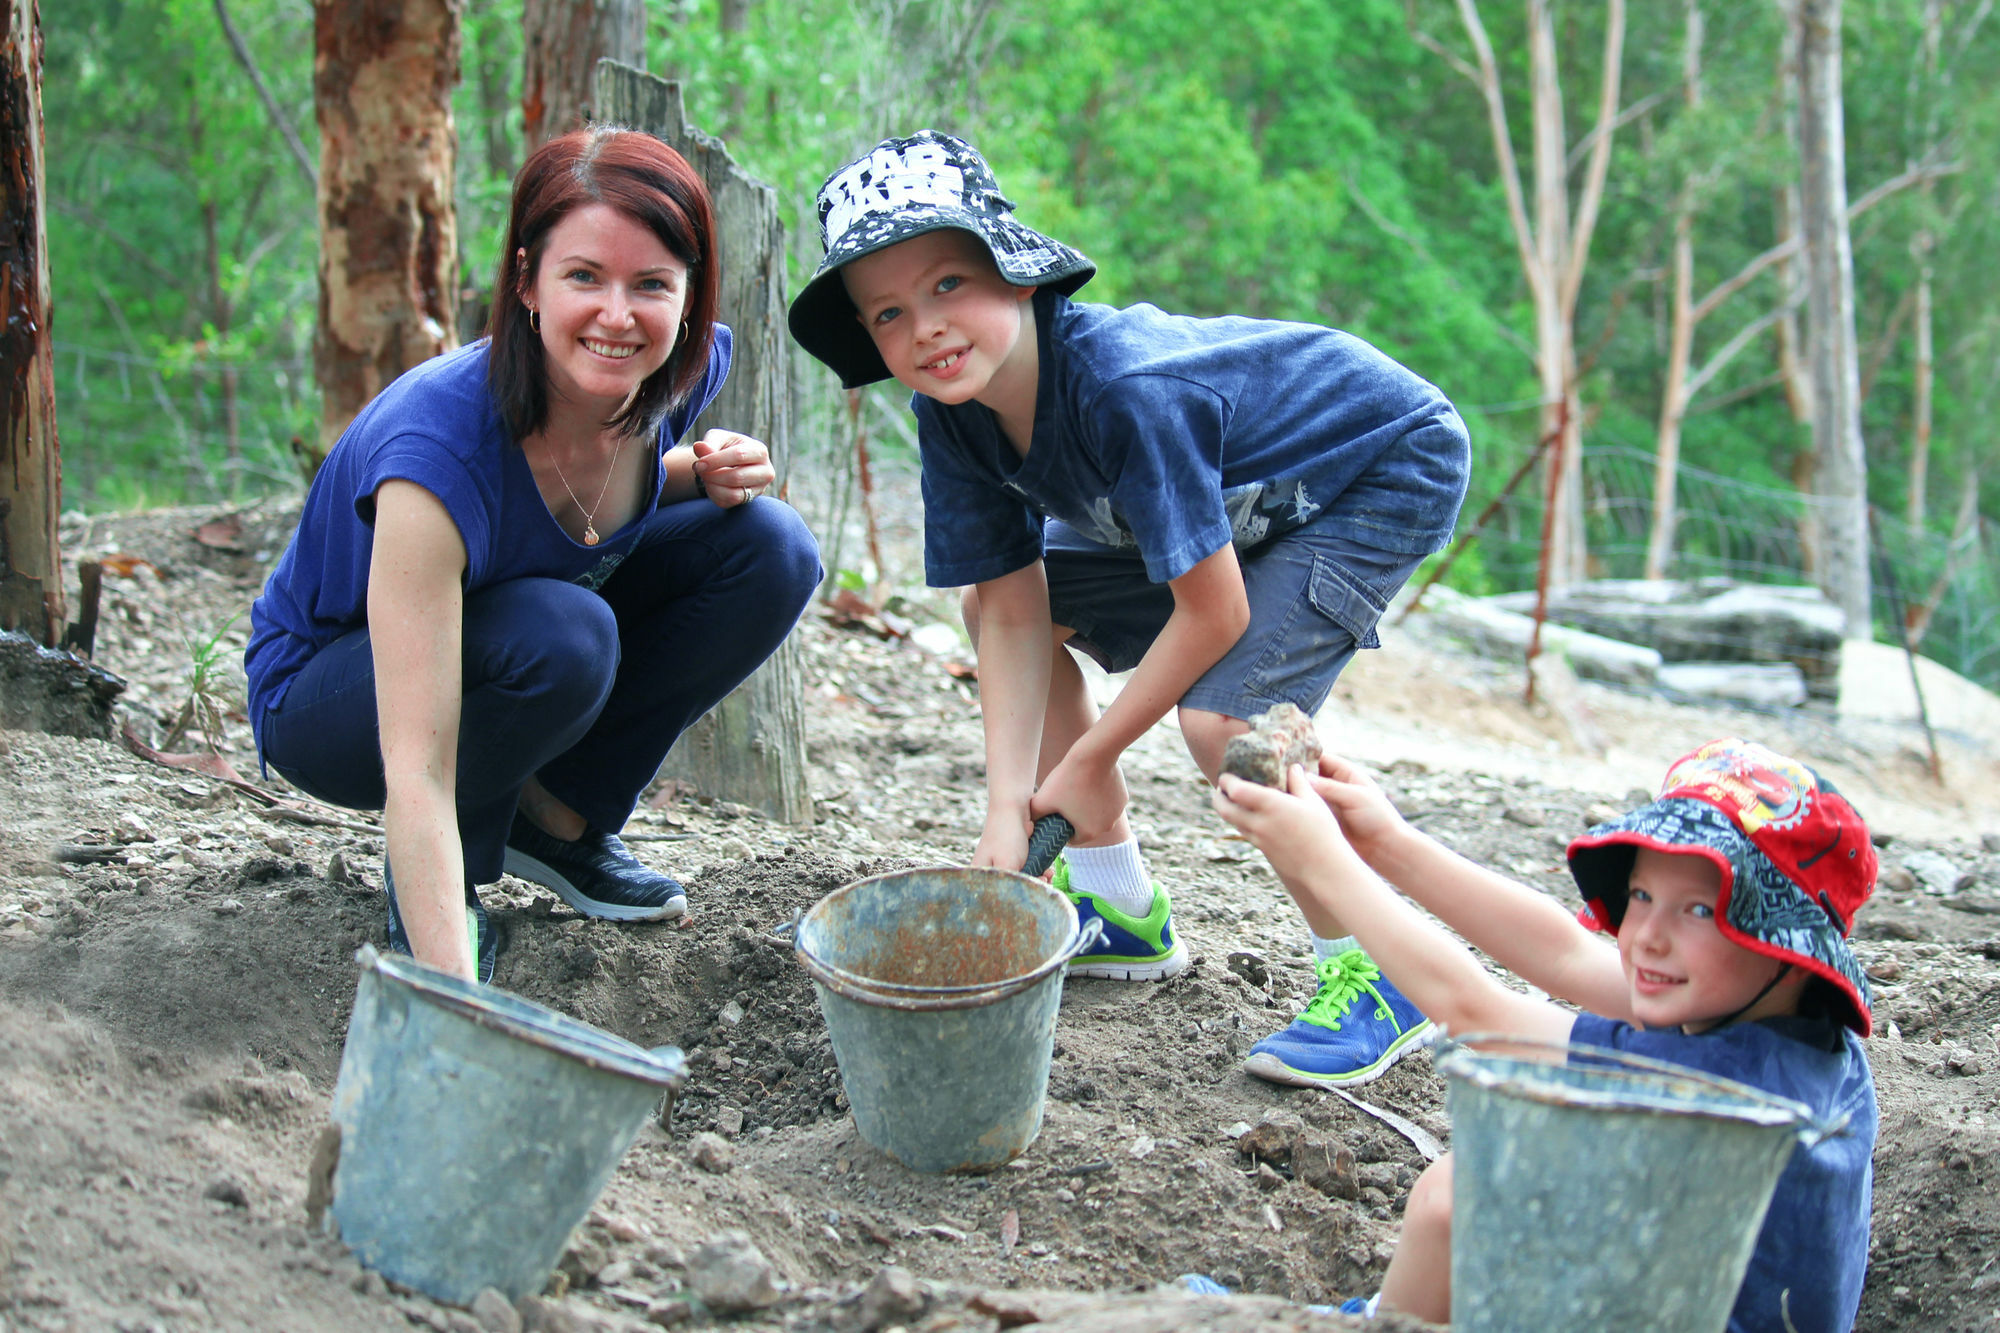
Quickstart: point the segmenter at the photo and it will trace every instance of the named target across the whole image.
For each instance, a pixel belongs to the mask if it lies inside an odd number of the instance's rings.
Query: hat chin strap
[[[1789,962],[1781,962],[1778,971],[1760,990],[1752,999],[1731,1013],[1715,1021],[1706,1031],[1715,1031],[1732,1023],[1757,1005],[1794,969],[1795,965]]]

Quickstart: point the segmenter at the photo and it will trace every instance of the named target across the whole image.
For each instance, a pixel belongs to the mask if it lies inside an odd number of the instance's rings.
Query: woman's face
[[[598,203],[571,211],[550,232],[536,272],[522,298],[531,310],[538,311],[553,413],[567,403],[588,411],[593,421],[608,420],[641,384],[664,365],[676,341],[687,296],[687,268],[649,228],[609,205]]]

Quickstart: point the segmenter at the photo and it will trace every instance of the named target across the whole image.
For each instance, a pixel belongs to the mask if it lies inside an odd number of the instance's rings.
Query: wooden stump
[[[734,333],[734,357],[727,382],[692,430],[696,435],[714,425],[740,431],[767,442],[782,485],[788,469],[790,441],[789,351],[784,323],[784,235],[774,191],[737,168],[720,142],[687,124],[680,86],[611,60],[597,63],[595,107],[603,121],[645,131],[674,146],[703,177],[714,200],[721,271],[720,318]],[[803,658],[794,636],[756,673],[679,739],[661,772],[687,781],[704,794],[747,804],[789,824],[811,823],[812,805],[805,769]]]

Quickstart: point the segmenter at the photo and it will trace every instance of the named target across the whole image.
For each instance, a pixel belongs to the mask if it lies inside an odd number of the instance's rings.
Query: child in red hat
[[[1326,755],[1316,776],[1296,768],[1283,792],[1224,776],[1214,798],[1218,811],[1263,850],[1295,899],[1338,911],[1410,998],[1450,1032],[1496,1032],[1624,1050],[1698,1069],[1802,1103],[1828,1123],[1846,1118],[1846,1132],[1795,1152],[1778,1182],[1728,1325],[1731,1333],[1792,1328],[1801,1333],[1852,1328],[1866,1270],[1877,1110],[1871,1074],[1859,1039],[1871,1031],[1868,984],[1846,938],[1875,881],[1877,864],[1866,826],[1844,798],[1806,765],[1734,737],[1708,743],[1673,764],[1655,800],[1574,840],[1568,862],[1587,906],[1575,918],[1548,896],[1467,861],[1406,824],[1377,786],[1349,762]],[[1375,1305],[1442,1323],[1450,1318],[1451,1159],[1448,1153],[1420,1177],[1406,1208],[1403,1234]],[[1510,988],[1389,886],[1393,884],[1507,969],[1582,1012]]]

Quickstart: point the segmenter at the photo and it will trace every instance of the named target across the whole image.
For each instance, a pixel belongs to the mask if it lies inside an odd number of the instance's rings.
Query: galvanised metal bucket
[[[364,946],[357,955],[361,975],[330,1112],[342,1131],[330,1211],[342,1238],[364,1266],[446,1303],[468,1305],[481,1289],[494,1286],[512,1301],[541,1290],[574,1228],[585,1216],[642,1126],[684,1071],[683,1054],[673,1046],[650,1051],[539,1005]]]
[[[1083,932],[1069,897],[1039,879],[998,869],[937,868],[883,874],[849,884],[822,898],[797,924],[795,952],[813,980],[857,1128],[864,1139],[918,1172],[976,1172],[993,1170],[1024,1151],[1040,1131],[1065,964],[1097,937],[1099,922]]]
[[[1818,1121],[1807,1107],[1736,1082],[1644,1057],[1600,1048],[1478,1034],[1439,1043],[1434,1063],[1448,1078],[1454,1156],[1450,1326],[1459,1333],[1595,1333],[1609,1329],[1644,1329],[1651,1333],[1716,1333],[1725,1328],[1777,1180],[1797,1143],[1809,1146],[1841,1128]]]

